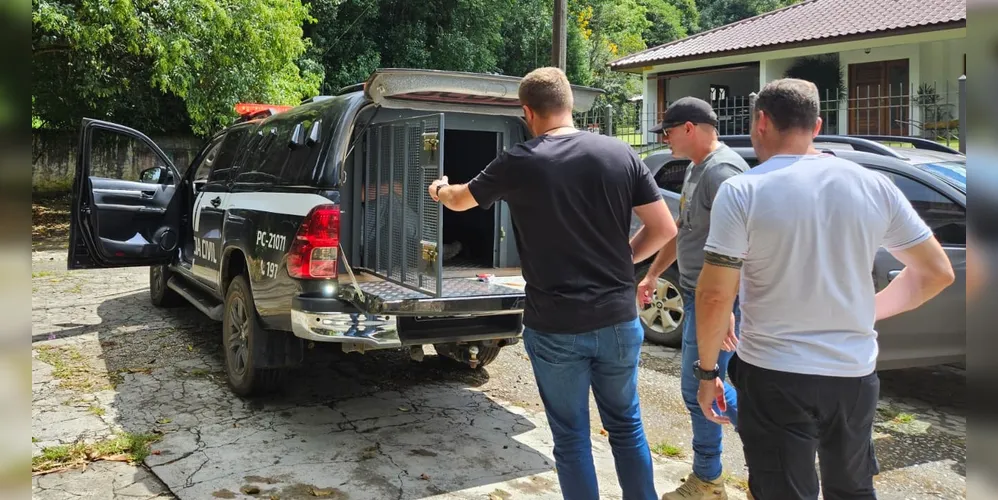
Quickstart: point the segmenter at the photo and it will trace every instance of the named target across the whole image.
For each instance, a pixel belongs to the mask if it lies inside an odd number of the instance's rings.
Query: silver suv
[[[966,157],[958,151],[928,140],[904,137],[822,135],[815,138],[815,145],[823,151],[855,162],[889,177],[907,197],[915,209],[932,229],[950,258],[956,277],[956,282],[920,308],[877,323],[879,347],[878,369],[894,369],[965,361],[966,353]],[[684,317],[677,270],[675,265],[660,276],[656,301],[642,310],[640,315],[649,341],[673,347],[681,346],[682,322],[693,319]],[[678,200],[685,171],[690,161],[674,158],[668,149],[650,154],[645,159],[674,214],[678,214]],[[872,275],[876,290],[882,290],[904,266],[882,248],[876,257]],[[748,136],[722,136],[720,140],[736,151],[753,167],[759,164]],[[650,261],[639,265],[638,274],[643,278]],[[893,148],[883,143],[902,145]]]

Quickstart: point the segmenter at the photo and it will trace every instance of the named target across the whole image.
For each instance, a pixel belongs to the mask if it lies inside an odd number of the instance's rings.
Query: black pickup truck
[[[427,184],[446,173],[452,183],[467,182],[505,149],[529,137],[517,96],[519,77],[405,69],[375,71],[366,82],[342,89],[337,95],[316,97],[294,107],[236,106],[246,116],[210,138],[183,173],[147,135],[120,125],[86,118],[82,127],[74,188],[69,269],[150,266],[150,300],[159,307],[187,302],[222,324],[225,362],[229,383],[236,394],[247,395],[278,387],[285,370],[302,362],[308,342],[338,343],[345,352],[406,347],[419,360],[424,345],[433,345],[438,353],[475,368],[492,362],[502,347],[516,342],[521,334],[524,290],[508,207],[502,203],[461,213],[446,211],[428,197]],[[93,143],[108,136],[129,140],[150,150],[146,164],[135,166],[135,159],[99,156]],[[574,87],[576,112],[588,111],[601,92],[597,89]]]

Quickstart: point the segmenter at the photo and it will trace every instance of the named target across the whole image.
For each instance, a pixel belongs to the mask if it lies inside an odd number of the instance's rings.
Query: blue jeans
[[[722,475],[721,455],[722,451],[722,426],[706,419],[697,398],[700,382],[692,372],[692,364],[699,359],[696,331],[695,299],[693,293],[684,293],[684,318],[681,363],[681,390],[684,401],[691,414],[692,429],[693,433],[692,446],[694,452],[693,471],[698,478],[711,482]],[[737,399],[736,390],[729,383],[725,382],[725,399],[728,407],[724,413],[737,429]],[[729,361],[734,353],[721,350],[718,361],[721,379],[725,378]],[[735,335],[740,335],[740,313],[737,299],[733,308],[736,316]],[[714,403],[715,410],[720,411]]]
[[[554,455],[563,497],[567,500],[597,500],[599,496],[597,479],[592,456],[589,411],[589,391],[591,386],[604,427],[607,431],[624,500],[658,500],[653,480],[652,459],[641,420],[637,389],[638,365],[643,338],[643,331],[638,319],[579,334],[547,334],[525,327],[523,335],[525,348],[529,356],[554,440]]]

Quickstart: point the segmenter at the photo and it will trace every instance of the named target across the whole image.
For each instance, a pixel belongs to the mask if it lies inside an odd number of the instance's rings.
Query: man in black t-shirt
[[[533,138],[501,154],[468,184],[449,185],[445,176],[429,185],[430,195],[451,210],[462,211],[478,206],[487,208],[501,198],[509,204],[526,287],[523,336],[554,438],[554,455],[564,498],[586,500],[599,498],[591,450],[588,397],[591,386],[613,451],[624,499],[656,500],[650,453],[641,422],[637,389],[637,367],[644,334],[637,317],[634,263],[649,258],[677,234],[675,223],[647,167],[627,144],[614,138],[575,130],[572,117],[573,95],[565,74],[557,68],[539,68],[522,79],[518,93]],[[632,209],[645,225],[629,242]]]

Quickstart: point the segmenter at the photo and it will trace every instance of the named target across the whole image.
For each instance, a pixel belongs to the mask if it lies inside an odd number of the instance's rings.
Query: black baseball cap
[[[662,123],[650,128],[648,132],[660,133],[667,129],[689,122],[696,124],[707,124],[716,127],[718,123],[717,115],[708,102],[695,97],[684,97],[677,100],[670,105],[665,112]]]

